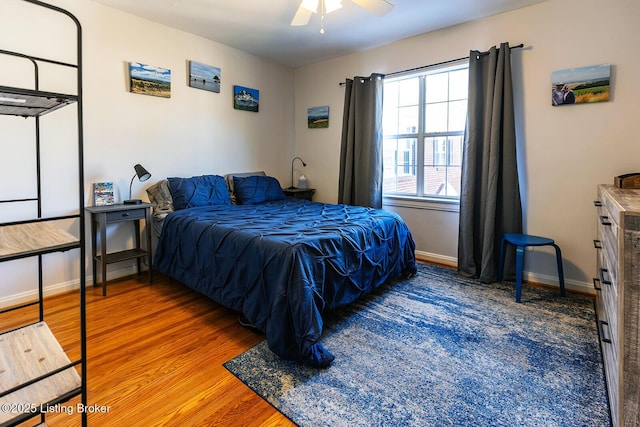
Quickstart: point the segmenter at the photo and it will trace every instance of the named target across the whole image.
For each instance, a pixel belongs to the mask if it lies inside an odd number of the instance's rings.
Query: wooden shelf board
[[[66,231],[57,228],[46,222],[35,222],[21,224],[4,226],[0,227],[0,261],[7,259],[55,251],[61,251],[70,249],[75,247],[79,247],[79,239]]]
[[[141,249],[130,249],[106,254],[106,263],[108,264],[138,258],[148,256],[148,251]],[[96,255],[96,261],[102,262],[102,255]]]
[[[0,390],[5,391],[71,363],[45,321],[34,324],[0,335]],[[61,372],[18,390],[11,394],[0,398],[0,405],[13,405],[17,407],[34,404],[39,409],[40,405],[52,401],[58,397],[81,387],[81,379],[75,368],[69,368]],[[0,424],[23,414],[0,411]]]

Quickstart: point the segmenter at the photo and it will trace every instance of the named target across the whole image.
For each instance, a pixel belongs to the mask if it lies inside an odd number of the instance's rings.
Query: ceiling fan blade
[[[307,25],[313,12],[305,8],[300,5],[293,18],[290,25],[293,26],[302,26]]]
[[[388,13],[392,10],[394,6],[390,3],[385,0],[351,0],[355,3],[372,13],[378,16],[382,16]]]
[[[301,0],[300,6],[298,8],[294,16],[290,25],[293,26],[302,26],[307,25],[312,14],[317,12],[318,7],[320,2],[319,0]]]

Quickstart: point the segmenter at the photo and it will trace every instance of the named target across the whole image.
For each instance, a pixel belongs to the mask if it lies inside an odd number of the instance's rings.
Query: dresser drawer
[[[636,234],[640,232],[640,189],[623,189],[608,185],[599,185],[597,192],[597,236],[596,245],[598,249],[597,262],[597,279],[595,279],[598,325],[610,403],[610,407],[613,427],[640,426],[640,329],[640,238]]]
[[[618,334],[618,321],[617,317],[618,309],[618,284],[615,278],[609,273],[617,267],[613,266],[601,250],[598,259],[598,269],[600,289],[597,296],[600,304],[599,313],[600,317],[606,321],[609,329],[607,335],[613,342],[617,342]]]
[[[608,328],[605,332],[608,338],[612,341],[612,345],[614,346],[616,355],[618,352],[617,348],[619,344],[618,301],[617,294],[613,288],[606,287],[602,289],[603,310],[603,316],[608,324]]]
[[[601,243],[602,248],[601,251],[606,258],[613,261],[615,263],[618,259],[618,227],[614,221],[611,221],[608,215],[599,216],[598,237]],[[611,267],[610,274],[617,280],[617,264],[609,265]]]
[[[106,214],[106,222],[109,223],[121,221],[126,221],[134,219],[145,219],[145,208],[140,209],[108,212]]]
[[[605,251],[602,249],[598,251],[597,266],[597,273],[603,289],[614,290],[616,294],[618,293],[617,266],[616,261],[608,257]]]
[[[602,342],[603,359],[609,400],[609,404],[611,409],[612,423],[613,426],[619,426],[619,410],[620,398],[618,390],[620,385],[618,365],[619,361],[616,354],[614,352],[614,347],[611,343]]]

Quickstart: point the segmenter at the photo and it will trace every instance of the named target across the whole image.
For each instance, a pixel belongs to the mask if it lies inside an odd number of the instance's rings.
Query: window
[[[383,117],[384,147],[383,195],[406,196],[459,200],[463,141],[467,112],[468,62],[464,60],[455,64],[449,64],[445,67],[431,68],[415,73],[385,79]]]

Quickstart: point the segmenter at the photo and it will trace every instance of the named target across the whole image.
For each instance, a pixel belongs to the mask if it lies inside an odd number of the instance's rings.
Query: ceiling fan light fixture
[[[305,9],[313,13],[317,13],[318,7],[320,0],[303,0],[300,6],[300,7]]]
[[[325,12],[326,14],[339,9],[342,8],[342,0],[324,0]]]
[[[326,14],[342,8],[342,0],[300,0],[300,4],[290,24],[292,26],[302,26],[307,25],[312,15],[319,12],[321,16],[321,28],[320,32],[324,34],[324,19]],[[352,0],[353,2],[372,13],[382,16],[389,12],[394,5],[385,0]]]

